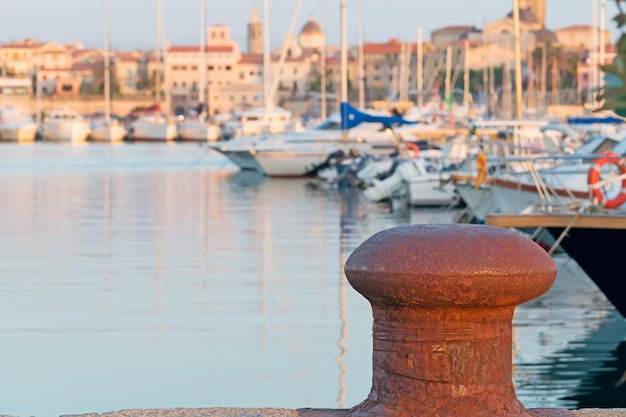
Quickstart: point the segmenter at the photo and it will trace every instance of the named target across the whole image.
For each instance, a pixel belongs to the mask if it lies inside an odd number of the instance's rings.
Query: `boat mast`
[[[541,73],[541,103],[542,109],[545,113],[547,110],[547,44],[545,41],[542,46],[542,50]]]
[[[447,100],[446,101],[450,99],[451,89],[451,65],[452,59],[451,55],[452,51],[450,46],[448,46],[446,50],[446,62],[445,85],[444,100]]]
[[[592,21],[591,28],[591,44],[589,50],[590,74],[588,101],[591,106],[595,106],[595,96],[594,92],[597,85],[597,47],[598,43],[597,16],[597,0],[591,0],[591,17]]]
[[[264,100],[265,114],[267,115],[268,111],[273,107],[273,103],[270,102],[271,74],[271,59],[270,48],[269,25],[269,10],[268,0],[263,0],[263,53],[264,93]]]
[[[417,103],[419,108],[423,108],[423,66],[422,31],[422,27],[418,25],[417,34],[417,56],[416,73],[417,87]]]
[[[206,0],[200,0],[200,39],[200,43],[199,88],[198,93],[199,111],[198,115],[200,120],[206,120],[205,103],[206,75],[207,66],[206,57]]]
[[[364,96],[365,81],[364,74],[364,48],[363,17],[363,10],[362,1],[359,4],[359,43],[358,66],[359,88],[359,109],[365,109]]]
[[[39,50],[36,59],[36,76],[35,74],[36,82],[36,101],[35,112],[36,110],[35,119],[36,123],[39,127],[42,123],[41,98],[42,91],[41,82],[41,68],[42,64],[41,55],[41,50]]]
[[[514,40],[515,62],[515,84],[516,106],[516,120],[522,120],[523,107],[522,98],[522,82],[521,59],[520,25],[520,21],[519,0],[513,0],[513,20]]]
[[[110,88],[110,50],[109,27],[109,4],[108,0],[104,0],[104,9],[103,13],[104,17],[104,93],[105,121],[107,125],[110,124],[111,115]]]
[[[324,40],[324,44],[322,47],[320,57],[321,63],[320,67],[321,75],[320,80],[321,84],[320,88],[321,100],[321,117],[322,121],[325,121],[327,117],[326,82],[326,36],[327,31],[326,30],[325,7],[324,0],[321,0],[321,12],[322,26],[325,36]]]
[[[281,49],[281,53],[279,57],[278,66],[276,70],[278,74],[282,74],[284,65],[287,55],[287,49],[291,46],[290,41],[292,38],[295,27],[301,6],[302,0],[298,0],[292,19],[288,33]],[[277,93],[280,76],[276,76],[271,85],[269,100],[270,103],[274,103],[274,98]]]
[[[483,55],[482,53],[483,61],[483,69],[482,73],[483,85],[482,89],[485,97],[486,106],[486,110],[487,114],[490,114],[490,99],[491,95],[489,89],[489,70],[490,66],[489,59],[487,42],[486,37],[485,25],[486,18],[483,18],[482,43]]]
[[[160,105],[161,102],[160,97],[160,81],[161,83],[160,71],[164,71],[163,64],[161,61],[161,50],[160,46],[161,42],[161,33],[160,29],[161,23],[160,21],[161,17],[161,5],[160,0],[155,0],[156,29],[155,30],[155,47],[154,54],[157,65],[155,73],[155,102]]]
[[[599,65],[605,65],[606,54],[605,51],[606,44],[605,40],[606,22],[606,0],[600,0],[600,20],[599,27],[600,25],[599,36]],[[598,87],[601,88],[604,86],[604,80],[601,74],[599,74],[598,79]]]
[[[163,88],[165,105],[165,115],[169,116],[171,112],[171,101],[169,81],[169,72],[167,69],[167,42],[162,42],[163,80],[164,87]],[[163,13],[163,9],[161,6],[161,13]],[[162,33],[164,32],[163,25],[162,26]],[[162,40],[164,37],[162,34]]]
[[[464,97],[463,95],[464,101],[464,106],[466,109],[469,105],[469,98],[470,68],[469,54],[470,50],[469,45],[469,41],[465,40],[464,45]]]
[[[347,57],[347,0],[341,0],[340,8],[341,41],[340,69],[341,73],[341,97],[342,109],[345,109],[345,113],[347,113],[348,94],[347,75],[347,66],[348,62]],[[343,127],[347,125],[347,114],[342,114],[342,119],[346,123],[342,122],[342,137],[343,141],[347,141],[348,137],[348,130]]]

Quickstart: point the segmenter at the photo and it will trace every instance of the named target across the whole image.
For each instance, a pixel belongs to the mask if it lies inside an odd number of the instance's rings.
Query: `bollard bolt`
[[[552,259],[540,246],[516,232],[492,226],[451,224],[447,225],[418,225],[394,228],[377,233],[357,248],[347,261],[345,267],[346,276],[353,287],[371,302],[373,314],[373,373],[371,390],[366,400],[349,410],[301,410],[301,415],[384,416],[410,417],[427,416],[449,417],[472,416],[517,416],[564,415],[546,410],[527,410],[516,397],[512,379],[512,317],[515,307],[548,291],[556,276],[556,267]]]

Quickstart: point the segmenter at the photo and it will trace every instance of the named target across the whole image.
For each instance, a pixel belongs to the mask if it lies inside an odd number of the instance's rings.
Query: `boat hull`
[[[209,125],[202,123],[195,123],[191,124],[181,124],[178,128],[178,137],[180,141],[201,142],[213,142],[219,139],[221,132],[217,126]]]
[[[150,123],[141,123],[133,126],[129,135],[129,137],[132,141],[155,142],[163,142],[176,140],[177,130],[175,124],[157,123],[152,124]]]
[[[425,175],[427,176],[418,176],[410,178],[408,184],[409,188],[410,202],[411,206],[438,206],[449,205],[458,200],[452,185],[443,185],[438,176]]]
[[[96,142],[102,142],[109,143],[122,142],[127,134],[126,129],[121,126],[99,126],[92,129],[91,137],[91,141]]]
[[[42,137],[43,141],[73,143],[82,143],[86,142],[91,132],[89,125],[87,122],[80,120],[54,120],[44,124],[42,130]]]
[[[23,143],[27,143],[34,142],[36,138],[37,132],[37,124],[23,124],[25,125],[13,126],[4,126],[0,127],[0,140],[5,141]]]

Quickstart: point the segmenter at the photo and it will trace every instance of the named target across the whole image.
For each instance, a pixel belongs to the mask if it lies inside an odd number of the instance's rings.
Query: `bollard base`
[[[385,410],[381,407],[376,407],[378,410],[370,408],[366,413],[361,410],[355,411],[355,409],[317,409],[309,408],[297,409],[298,417],[352,417],[356,415],[380,416],[384,416],[388,417],[392,416],[403,417],[401,416],[420,417],[420,415],[409,412],[399,411],[394,412],[387,409]],[[493,416],[512,417],[524,416],[537,417],[577,417],[572,411],[564,409],[542,409],[528,409],[523,413],[503,414],[489,413],[467,414],[463,417],[482,416],[489,417]],[[440,417],[440,415],[435,412],[423,416],[431,417],[435,416]],[[590,417],[594,414],[589,414]]]

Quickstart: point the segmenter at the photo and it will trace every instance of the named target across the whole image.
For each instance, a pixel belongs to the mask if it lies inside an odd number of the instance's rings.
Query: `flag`
[[[485,180],[487,176],[487,162],[485,153],[481,148],[476,158],[476,162],[478,169],[478,173],[475,187],[477,190]]]

